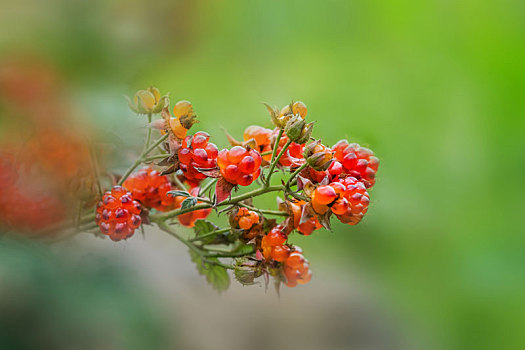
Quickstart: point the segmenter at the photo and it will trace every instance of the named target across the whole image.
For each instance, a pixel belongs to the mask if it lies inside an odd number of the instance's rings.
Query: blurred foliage
[[[318,120],[314,133],[330,145],[343,136],[371,147],[381,159],[378,182],[371,194],[372,204],[365,220],[357,227],[337,226],[334,234],[322,232],[306,238],[296,237],[314,265],[328,260],[343,276],[348,267],[367,277],[400,320],[407,339],[416,344],[435,344],[436,348],[512,349],[525,347],[523,308],[525,288],[523,247],[525,228],[523,209],[525,158],[525,39],[524,2],[516,0],[454,1],[245,1],[222,2],[205,0],[148,2],[115,0],[105,1],[54,0],[44,2],[24,0],[2,4],[0,42],[3,55],[27,53],[54,63],[70,84],[70,93],[107,134],[107,141],[115,147],[132,146],[139,148],[141,127],[146,123],[129,112],[122,96],[153,83],[174,99],[191,99],[202,122],[195,127],[209,131],[219,146],[227,144],[218,127],[223,126],[233,135],[240,136],[247,123],[270,124],[261,101],[282,105],[299,98],[308,104],[309,118]],[[123,153],[122,165],[134,154],[132,150]]]

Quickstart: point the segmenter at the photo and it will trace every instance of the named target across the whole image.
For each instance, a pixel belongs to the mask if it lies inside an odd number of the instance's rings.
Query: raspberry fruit
[[[364,184],[353,177],[348,177],[340,181],[345,187],[344,197],[339,200],[347,200],[344,203],[336,201],[332,206],[332,210],[337,216],[340,221],[347,224],[354,225],[360,222],[363,217],[367,212],[370,199],[369,195]],[[338,206],[342,207],[340,212]]]
[[[323,227],[319,222],[315,216],[311,216],[306,222],[300,223],[302,215],[302,209],[306,202],[302,201],[297,201],[293,202],[288,202],[288,207],[290,208],[291,214],[293,221],[293,227],[301,234],[307,236],[311,235],[313,231],[314,231]]]
[[[362,218],[367,211],[370,199],[364,184],[353,177],[347,177],[336,182],[331,183],[328,185],[323,185],[316,188],[312,195],[311,200],[312,207],[316,213],[322,215],[331,210],[332,213],[336,214],[341,222],[353,225],[357,224]]]
[[[262,253],[265,259],[269,260],[272,258],[276,257],[280,259],[284,252],[279,250],[274,252],[273,248],[276,246],[283,246],[287,239],[287,235],[284,233],[285,227],[281,225],[278,225],[273,227],[267,235],[263,237],[261,243]]]
[[[367,189],[371,187],[375,184],[375,177],[378,170],[379,160],[370,149],[363,147],[356,143],[349,144],[347,140],[341,140],[332,147],[335,152],[335,158],[342,164],[344,173],[351,176],[364,183]]]
[[[286,279],[286,283],[285,284],[289,287],[294,287],[298,284],[306,284],[311,280],[312,274],[311,270],[309,268],[309,262],[304,257],[300,249],[295,249],[284,261],[283,273]]]
[[[259,221],[259,215],[255,212],[243,207],[241,207],[237,213],[235,217],[235,220],[238,224],[239,228],[243,229],[244,230],[250,230],[254,224],[258,223]]]
[[[200,219],[205,219],[211,212],[211,208],[206,209],[201,209],[182,214],[177,216],[178,220],[183,226],[190,227],[194,226],[196,221]],[[179,208],[182,206],[182,202],[188,198],[180,195],[175,197],[175,208]],[[195,197],[198,196],[199,191],[199,187],[194,187],[190,192],[191,195]],[[202,203],[200,200],[198,203]]]
[[[247,149],[241,146],[233,146],[230,150],[224,149],[220,151],[217,157],[217,163],[220,169],[220,171],[225,180],[234,185],[248,186],[256,179],[260,176],[261,169],[260,168],[262,159],[259,153],[255,150],[251,149]]]
[[[207,177],[206,175],[198,171],[197,168],[206,169],[211,169],[216,167],[216,161],[218,154],[218,149],[216,145],[208,142],[210,137],[207,133],[200,131],[191,136],[187,136],[182,143],[181,147],[178,151],[178,156],[180,164],[180,168],[184,175],[186,181],[190,186],[194,187],[198,186],[201,181]]]
[[[173,196],[167,194],[167,192],[174,189],[167,176],[161,176],[159,172],[149,167],[144,167],[144,168],[133,174],[128,177],[123,184],[123,187],[130,191],[132,194],[134,199],[140,202],[144,207],[151,208],[161,211],[168,211],[174,209],[175,205],[175,201]]]
[[[140,216],[141,210],[141,205],[138,201],[134,200],[132,193],[120,186],[115,186],[110,192],[106,192],[97,206],[95,220],[102,233],[108,236],[114,241],[119,241],[123,239],[127,239],[133,235],[136,228],[140,226],[142,221]]]

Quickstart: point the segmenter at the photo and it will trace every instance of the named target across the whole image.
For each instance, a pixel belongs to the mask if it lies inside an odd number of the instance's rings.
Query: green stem
[[[272,162],[270,166],[270,168],[266,181],[266,187],[270,186],[270,181],[273,174],[273,172],[276,166],[280,159],[283,155],[292,142],[293,141],[289,140],[287,142],[282,149],[275,159]]]
[[[194,211],[196,210],[212,208],[213,206],[212,204],[204,203],[199,203],[192,207],[187,208],[183,209],[177,209],[170,212],[150,216],[151,221],[159,223],[166,221],[168,219],[173,218],[185,213]],[[270,187],[265,187],[254,190],[222,202],[216,205],[217,207],[235,204],[243,200],[261,195],[266,193],[279,191],[283,190],[283,186],[272,186]]]
[[[148,148],[144,150],[140,157],[127,169],[125,173],[119,181],[118,184],[121,185],[138,166],[143,162],[143,158],[148,154],[160,144],[168,138],[169,134],[166,134],[161,137],[152,145]]]
[[[183,191],[189,192],[187,188],[182,181],[178,178],[177,174],[174,174],[173,177],[173,179],[178,188]]]
[[[150,112],[147,116],[148,120],[147,132],[146,143],[144,144],[144,148],[142,154],[143,157],[146,149],[147,150],[151,141],[151,139],[152,129],[150,125],[152,121],[152,115]]]
[[[238,252],[233,252],[213,253],[205,253],[204,256],[207,257],[226,258],[240,257],[252,254],[254,251],[254,249],[253,248],[251,252],[242,251]]]
[[[160,155],[156,155],[148,157],[144,159],[143,160],[144,163],[150,162],[155,160],[162,159],[166,158],[168,156],[165,154],[158,154]]]
[[[225,229],[221,229],[210,232],[200,236],[195,237],[189,240],[191,242],[198,241],[209,237],[223,233],[229,232],[230,230],[230,228],[223,228]]]
[[[284,130],[282,127],[279,131],[278,135],[274,143],[272,151],[272,155],[270,163],[271,162],[272,164],[274,160],[276,155],[278,146],[281,138],[283,134]]]
[[[271,210],[261,209],[242,203],[238,203],[238,205],[263,214],[279,216],[289,216],[289,214],[285,212],[281,211],[277,211]]]
[[[287,182],[285,186],[285,187],[289,189],[290,185],[291,184],[293,179],[307,166],[309,165],[306,162],[302,165],[292,173]]]
[[[198,255],[202,256],[205,254],[193,244],[189,241],[182,237],[171,229],[165,222],[158,222],[158,224],[159,228],[171,235],[180,241],[184,244],[191,250],[198,254]]]
[[[217,179],[213,179],[210,181],[203,187],[199,190],[199,195],[204,194],[217,182]]]

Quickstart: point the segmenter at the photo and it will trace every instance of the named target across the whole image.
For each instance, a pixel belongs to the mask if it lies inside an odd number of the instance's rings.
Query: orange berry
[[[271,246],[283,245],[285,242],[287,238],[287,236],[282,232],[278,229],[277,230],[273,229],[270,231],[266,237],[266,242]]]
[[[247,154],[249,152],[243,147],[239,146],[235,146],[229,151],[228,156],[228,158],[231,163],[235,163],[236,164],[240,162]]]
[[[271,256],[274,260],[279,262],[283,262],[289,257],[290,253],[290,249],[288,246],[284,245],[278,245],[272,247]]]
[[[247,216],[244,216],[239,219],[239,227],[245,230],[247,230],[251,228],[253,224],[252,220]]]
[[[314,192],[315,197],[315,201],[319,204],[324,204],[326,205],[331,203],[337,198],[337,194],[334,189],[331,186],[325,185],[317,188]]]
[[[296,251],[295,251],[290,254],[290,255],[288,259],[286,260],[285,265],[290,268],[295,269],[297,269],[303,266],[305,262],[305,260],[304,256],[300,253]]]

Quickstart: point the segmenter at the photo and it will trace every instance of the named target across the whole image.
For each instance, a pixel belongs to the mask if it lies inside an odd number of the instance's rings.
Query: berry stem
[[[279,142],[283,134],[284,130],[283,128],[280,128],[278,135],[274,143],[272,151],[272,157],[270,162],[273,163],[276,156],[277,150],[277,148],[279,144]]]
[[[144,159],[143,160],[144,163],[147,163],[155,160],[162,159],[166,158],[168,156],[165,154],[158,154],[160,155],[155,155],[148,157]]]
[[[221,229],[213,231],[203,235],[195,237],[189,240],[191,242],[198,241],[207,238],[223,233],[229,232],[230,230],[229,226],[228,228]]]
[[[203,187],[199,190],[199,197],[202,193],[203,194],[205,195],[206,191],[208,191],[217,181],[217,179],[213,179],[210,181]]]
[[[204,256],[207,257],[227,258],[240,257],[252,254],[255,251],[252,246],[252,251],[250,252],[243,251],[237,252],[231,252],[211,253],[205,253]]]
[[[166,134],[161,137],[152,145],[148,148],[144,150],[140,157],[127,169],[125,173],[121,178],[118,183],[118,185],[122,185],[123,183],[129,176],[143,161],[145,156],[146,156],[154,149],[164,141],[168,138],[169,134]]]
[[[152,114],[150,113],[148,113],[147,118],[148,118],[148,122],[146,142],[144,146],[144,149],[142,153],[143,157],[145,154],[145,152],[149,147],[151,140],[152,129],[150,125],[152,121]]]
[[[285,212],[281,211],[277,211],[264,209],[260,209],[243,203],[238,203],[238,205],[244,207],[262,214],[280,216],[289,216],[289,214]]]
[[[287,189],[289,189],[292,182],[295,178],[308,164],[306,162],[302,165],[292,173],[285,186],[286,186]]]
[[[192,243],[188,240],[182,237],[178,234],[172,230],[166,222],[157,222],[159,228],[166,232],[180,241],[184,244],[191,250],[198,254],[199,256],[203,256],[204,252],[199,249]]]
[[[167,220],[178,216],[185,213],[190,212],[197,210],[204,209],[213,208],[213,204],[203,203],[199,203],[192,207],[182,209],[178,209],[168,212],[162,214],[152,215],[150,217],[151,221],[158,223],[163,223]],[[280,191],[284,190],[282,186],[272,186],[270,187],[265,187],[254,190],[232,198],[230,200],[226,200],[216,205],[217,207],[229,205],[236,204],[241,201],[246,199],[255,197],[266,193]]]
[[[276,166],[280,159],[286,151],[292,142],[291,140],[288,140],[280,152],[275,159],[273,159],[271,163],[270,168],[267,179],[266,180],[266,187],[269,187],[270,185],[270,181],[273,174],[273,172]]]
[[[173,179],[178,188],[181,190],[188,192],[188,190],[187,188],[182,181],[178,178],[177,174],[174,174],[173,177]]]

